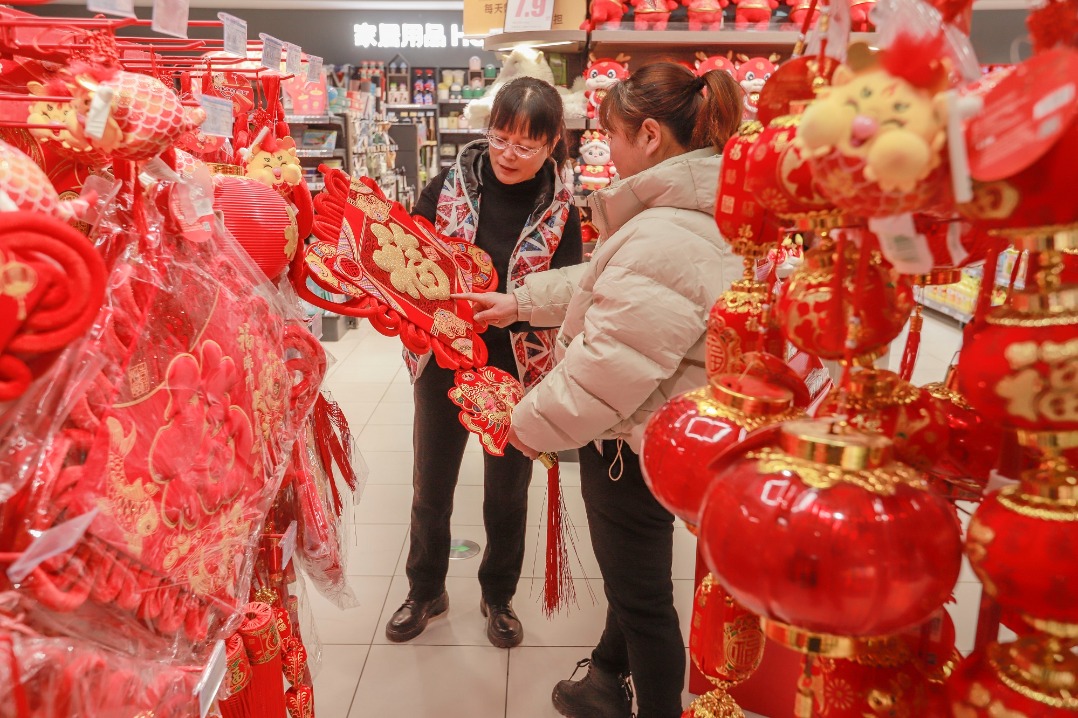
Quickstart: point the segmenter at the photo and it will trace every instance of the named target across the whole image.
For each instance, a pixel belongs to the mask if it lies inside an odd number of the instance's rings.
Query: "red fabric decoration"
[[[493,290],[497,281],[488,255],[477,248],[455,245],[438,235],[424,218],[412,218],[400,204],[387,200],[372,178],[351,179],[344,171],[322,168],[327,188],[315,200],[317,214],[313,229],[318,241],[309,247],[302,261],[294,262],[291,280],[298,294],[309,303],[343,314],[367,318],[378,331],[389,336],[399,336],[407,349],[421,355],[431,350],[440,367],[455,369],[482,366],[486,361],[486,345],[480,340],[469,302],[449,298],[452,293]],[[309,278],[326,290],[349,297],[344,303],[332,303],[314,294],[306,285]]]
[[[290,637],[282,642],[283,672],[286,679],[293,685],[299,684],[303,678],[307,666],[308,656],[307,651],[301,640],[295,637]]]
[[[943,33],[939,33],[928,37],[919,37],[907,32],[899,32],[892,40],[891,45],[880,53],[881,65],[889,74],[903,79],[918,88],[934,91],[941,89],[947,83],[947,71],[942,61],[945,54]]]
[[[486,452],[496,456],[503,455],[508,439],[512,409],[523,398],[524,390],[517,378],[502,370],[490,366],[472,370],[457,370],[455,377],[455,386],[449,392],[450,399],[463,409],[458,416],[461,422],[469,431],[478,435]],[[562,496],[557,457],[551,454],[541,454],[540,460],[548,470],[547,493],[547,546],[543,605],[547,617],[566,605],[566,601],[575,601],[575,587],[572,581],[566,538],[566,532],[574,532]]]
[[[314,718],[314,694],[312,686],[300,685],[298,686],[293,686],[286,692],[286,700],[288,712],[291,718]]]
[[[273,610],[268,604],[255,602],[247,604],[243,611],[244,619],[239,631],[251,663],[252,678],[250,687],[252,714],[261,718],[284,718],[286,709],[283,683],[281,679],[283,668],[280,637],[277,631]]]
[[[226,642],[226,649],[227,671],[225,678],[225,691],[228,696],[218,701],[223,718],[254,718],[251,707],[252,695],[249,689],[252,678],[252,668],[242,638],[237,634],[233,634]]]

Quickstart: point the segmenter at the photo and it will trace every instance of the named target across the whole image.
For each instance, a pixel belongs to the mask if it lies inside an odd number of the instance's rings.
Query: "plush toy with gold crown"
[[[252,146],[246,156],[245,175],[271,187],[283,184],[294,186],[303,181],[302,169],[297,154],[294,140],[290,136],[279,140],[273,137],[272,133],[268,133]]]
[[[616,169],[612,163],[608,138],[604,131],[597,129],[584,132],[581,138],[580,155],[578,166],[581,186],[584,191],[592,191],[601,189],[609,185],[616,174]]]
[[[851,46],[846,64],[836,68],[831,84],[808,107],[800,123],[797,140],[813,167],[815,177],[825,195],[842,209],[863,217],[887,216],[920,209],[938,201],[946,183],[946,168],[943,163],[947,123],[945,95],[949,77],[943,57],[943,35],[925,39],[899,34],[890,48],[876,53],[861,42]]]

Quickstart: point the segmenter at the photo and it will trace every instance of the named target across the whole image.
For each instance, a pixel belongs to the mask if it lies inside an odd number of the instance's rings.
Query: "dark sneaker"
[[[481,613],[487,620],[487,636],[492,645],[501,648],[511,648],[519,645],[523,638],[523,630],[522,625],[512,608],[511,602],[489,604],[483,598],[480,605]]]
[[[628,681],[628,676],[607,672],[592,664],[590,659],[582,659],[578,664],[569,680],[560,681],[553,690],[552,699],[553,705],[560,714],[569,718],[632,718],[632,690]],[[588,668],[588,673],[582,680],[573,682],[572,678],[580,668]]]
[[[404,642],[414,638],[422,633],[430,620],[445,613],[449,609],[448,596],[445,591],[438,597],[429,601],[420,601],[409,596],[393,615],[385,627],[386,637],[392,642]]]

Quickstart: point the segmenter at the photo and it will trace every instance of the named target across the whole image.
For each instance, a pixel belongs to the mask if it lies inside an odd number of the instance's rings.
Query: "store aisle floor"
[[[350,520],[348,575],[361,606],[343,612],[310,589],[311,605],[323,649],[322,665],[315,681],[316,709],[320,718],[558,718],[549,698],[553,684],[571,674],[576,661],[587,656],[600,635],[606,608],[599,572],[591,550],[579,487],[579,466],[568,462],[562,467],[568,513],[577,530],[581,564],[573,570],[580,607],[547,621],[539,605],[543,567],[540,547],[546,472],[538,464],[530,493],[528,546],[522,579],[514,604],[526,630],[523,645],[512,650],[495,649],[486,641],[484,620],[479,612],[478,557],[451,562],[447,584],[451,607],[447,616],[434,620],[420,637],[405,645],[390,644],[384,636],[384,624],[406,596],[405,564],[411,494],[411,439],[412,395],[397,339],[382,337],[365,322],[338,341],[324,344],[338,362],[331,367],[326,385],[345,412],[371,475]],[[482,454],[477,440],[467,448],[454,503],[453,536],[485,545],[482,523]],[[939,380],[958,343],[957,325],[926,319],[915,383]],[[676,600],[687,642],[693,590],[695,540],[683,527],[676,532],[673,573]],[[956,592],[958,606],[950,606],[957,623],[960,650],[970,651],[980,587],[966,565]]]

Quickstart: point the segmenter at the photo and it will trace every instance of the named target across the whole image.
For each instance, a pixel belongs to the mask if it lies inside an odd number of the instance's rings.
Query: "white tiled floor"
[[[554,682],[569,676],[577,660],[586,657],[602,631],[605,603],[579,491],[578,465],[562,464],[568,513],[576,527],[582,567],[573,568],[580,608],[547,621],[538,606],[542,561],[535,561],[539,546],[545,475],[539,467],[530,493],[528,545],[521,584],[514,603],[526,630],[523,646],[507,651],[491,647],[485,637],[483,620],[479,612],[478,558],[451,562],[447,582],[451,608],[446,617],[433,621],[422,635],[406,645],[388,644],[383,626],[407,593],[404,573],[411,494],[411,389],[401,361],[399,340],[380,336],[363,322],[339,341],[325,345],[337,360],[330,370],[326,385],[345,412],[371,474],[350,520],[348,576],[360,606],[343,612],[312,590],[310,602],[323,647],[321,668],[315,680],[316,712],[322,718],[388,718],[393,715],[427,718],[557,718],[549,698]],[[469,444],[454,500],[453,535],[484,543],[481,514],[482,454],[477,441]],[[926,317],[915,384],[941,380],[959,341],[957,325]],[[687,641],[694,568],[695,539],[685,530],[676,533],[674,570],[675,594]],[[971,650],[980,587],[967,566],[955,591],[959,604],[949,606],[956,618],[960,650]],[[892,352],[891,366],[896,369],[901,349]]]

